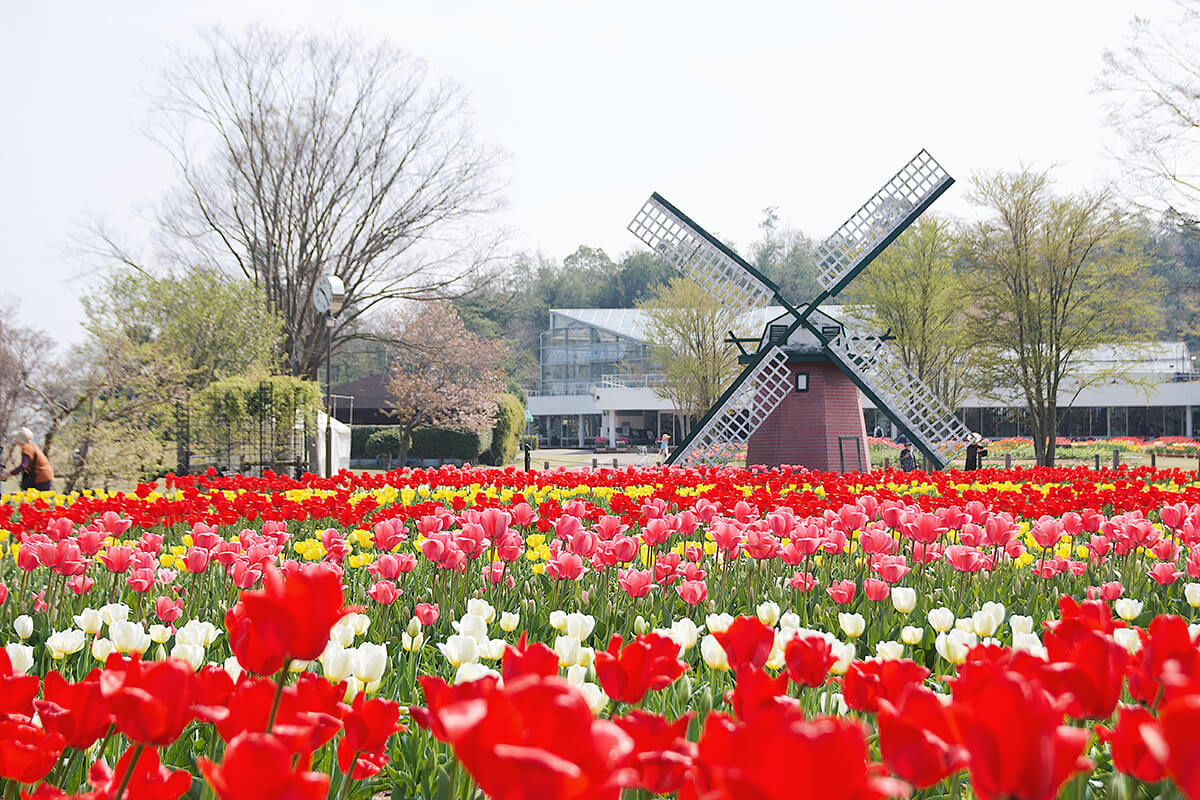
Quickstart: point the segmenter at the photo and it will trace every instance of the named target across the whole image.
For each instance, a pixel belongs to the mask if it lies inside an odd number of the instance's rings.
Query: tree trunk
[[[397,460],[398,468],[402,468],[406,466],[406,462],[411,445],[411,430],[403,430],[400,439],[400,446]]]

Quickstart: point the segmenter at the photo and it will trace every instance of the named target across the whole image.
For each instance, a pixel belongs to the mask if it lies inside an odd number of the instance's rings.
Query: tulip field
[[[0,507],[0,790],[5,798],[253,798],[684,798],[967,798],[998,799],[1200,797],[1200,486],[1194,472],[1123,467],[833,474],[791,470],[640,468],[575,472],[446,467],[320,478],[176,476],[123,493],[6,494]]]

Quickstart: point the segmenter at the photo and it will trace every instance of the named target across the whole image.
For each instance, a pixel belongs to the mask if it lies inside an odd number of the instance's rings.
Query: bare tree
[[[446,427],[479,432],[491,428],[495,421],[498,395],[505,389],[500,366],[505,349],[501,342],[474,336],[466,330],[453,304],[445,300],[411,305],[406,311],[392,315],[388,323],[395,337],[404,343],[404,349],[393,365],[387,386],[393,400],[388,414],[396,419],[401,435],[399,462],[404,464],[414,430],[427,427]]]
[[[53,355],[54,342],[44,332],[15,324],[16,306],[10,303],[0,304],[0,436],[7,443],[18,427],[43,421],[44,416],[41,412],[38,391],[42,384],[54,374]]]
[[[151,134],[172,155],[181,183],[160,214],[161,228],[179,259],[246,275],[263,291],[270,309],[283,321],[285,366],[294,374],[314,377],[324,356],[325,325],[309,304],[315,282],[324,274],[338,275],[346,286],[346,306],[333,333],[335,345],[363,335],[357,319],[388,299],[451,296],[465,278],[481,272],[491,261],[498,238],[472,231],[481,216],[499,207],[494,171],[497,156],[476,143],[458,87],[429,79],[423,65],[386,45],[370,46],[352,37],[283,35],[254,26],[237,36],[216,28],[205,33],[200,51],[180,54],[166,73]]]
[[[1179,17],[1155,22],[1136,16],[1124,48],[1106,52],[1099,87],[1108,100],[1108,122],[1121,139],[1118,153],[1142,205],[1174,210],[1181,217],[1194,222],[1200,214],[1200,49],[1200,1],[1178,0]]]

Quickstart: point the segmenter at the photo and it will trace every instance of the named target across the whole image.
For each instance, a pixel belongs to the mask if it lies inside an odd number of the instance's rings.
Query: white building
[[[662,382],[662,367],[651,361],[645,336],[647,318],[638,309],[550,309],[550,328],[540,335],[540,384],[529,391],[528,406],[544,446],[584,447],[600,436],[611,442],[620,436],[633,444],[650,444],[666,431],[677,444],[682,434],[678,412],[654,390]],[[1092,352],[1079,368],[1087,373],[1122,371],[1125,375],[1078,390],[1072,385],[1060,392],[1059,433],[1072,438],[1187,436],[1200,432],[1200,420],[1193,417],[1200,409],[1200,375],[1195,375],[1187,346],[1182,342],[1156,342],[1134,347],[1105,347]],[[1016,389],[998,398],[967,397],[959,411],[968,427],[990,438],[1029,434],[1022,420],[1024,401]],[[738,325],[755,336],[785,309],[774,307],[747,313]],[[887,431],[891,427],[864,396],[862,400],[868,432],[878,424]],[[823,312],[840,317],[836,306],[822,307]]]

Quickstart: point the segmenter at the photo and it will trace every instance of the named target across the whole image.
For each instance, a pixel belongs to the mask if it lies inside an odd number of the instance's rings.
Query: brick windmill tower
[[[818,309],[821,303],[839,293],[954,182],[924,149],[816,249],[822,292],[801,308],[790,304],[775,284],[655,192],[630,224],[631,232],[728,308],[738,313],[775,304],[786,312],[768,324],[751,353],[736,339],[745,369],[672,453],[667,463],[688,466],[725,464],[745,452],[747,465],[799,465],[827,471],[861,471],[871,469],[859,392],[888,417],[929,460],[942,469],[966,447],[969,430],[903,364],[887,345],[888,337],[857,330]]]

